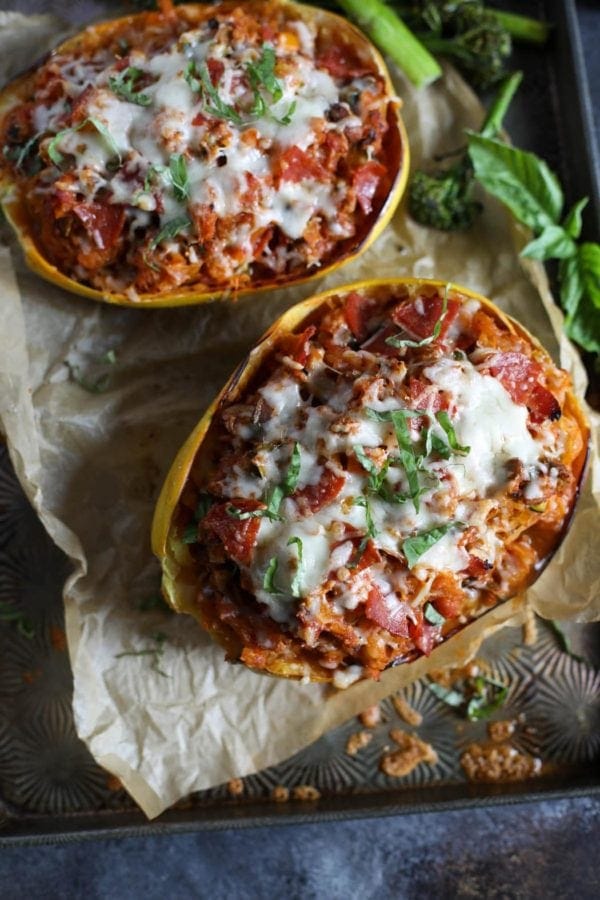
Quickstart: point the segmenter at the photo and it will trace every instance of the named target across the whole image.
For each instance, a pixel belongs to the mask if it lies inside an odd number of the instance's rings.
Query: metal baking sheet
[[[421,681],[411,686],[404,696],[424,718],[416,733],[435,747],[439,763],[421,765],[402,779],[383,775],[378,765],[394,726],[408,729],[389,700],[382,704],[383,717],[368,745],[352,757],[346,751],[346,740],[362,727],[355,719],[325,736],[284,763],[244,779],[242,795],[233,799],[225,786],[195,794],[149,824],[111,775],[98,767],[75,734],[71,710],[72,681],[64,637],[61,591],[68,570],[66,560],[50,541],[15,480],[5,448],[0,448],[0,610],[16,610],[24,619],[0,622],[0,844],[43,842],[369,816],[587,794],[600,791],[600,625],[567,626],[572,652],[566,653],[555,631],[539,619],[535,644],[524,647],[521,628],[506,629],[485,644],[480,654],[494,676],[509,686],[507,700],[493,718],[519,722],[511,743],[519,750],[542,758],[542,774],[525,782],[490,784],[468,782],[459,761],[467,745],[486,739],[487,722],[469,723],[437,699]],[[560,173],[569,201],[586,194],[592,198],[585,219],[585,232],[593,238],[600,232],[600,168],[593,138],[591,110],[574,4],[568,0],[519,3],[519,11],[544,16],[555,24],[551,44],[543,50],[517,51],[515,62],[527,76],[507,123],[516,143],[542,154]],[[308,785],[320,791],[318,800],[277,803],[270,798],[273,787]],[[99,6],[91,0],[69,7],[69,16],[83,22],[98,16]],[[43,5],[34,0],[12,4],[22,12],[39,11]],[[124,6],[115,2],[115,14]]]

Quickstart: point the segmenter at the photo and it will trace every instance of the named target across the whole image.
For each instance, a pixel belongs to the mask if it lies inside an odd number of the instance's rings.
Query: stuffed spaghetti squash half
[[[587,455],[588,429],[566,375],[526,331],[487,300],[465,289],[435,281],[409,279],[358,284],[331,291],[293,307],[272,327],[224,389],[181,450],[166,481],[155,515],[152,546],[162,563],[164,596],[176,610],[193,614],[226,650],[228,658],[276,675],[330,681],[341,687],[427,653],[485,611],[526,589],[556,548],[572,514]]]
[[[44,63],[0,93],[0,189],[3,207],[24,249],[27,261],[39,274],[74,292],[113,303],[158,306],[200,302],[228,292],[240,293],[292,283],[322,274],[365,249],[388,223],[408,176],[408,147],[396,97],[382,59],[366,38],[349,22],[333,14],[284,0],[250,0],[242,4],[226,0],[215,4],[163,5],[160,12],[147,12],[92,26],[58,47]]]

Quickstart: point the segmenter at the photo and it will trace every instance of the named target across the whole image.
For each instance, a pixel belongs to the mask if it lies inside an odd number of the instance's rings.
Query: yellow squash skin
[[[213,638],[235,657],[235,650],[228,635],[216,626],[208,627],[199,614],[196,599],[198,589],[195,562],[174,527],[174,517],[195,460],[209,444],[211,437],[211,425],[221,405],[233,403],[241,397],[271,352],[276,340],[293,331],[301,331],[320,308],[326,309],[334,298],[342,298],[351,292],[362,292],[387,286],[391,288],[429,286],[445,289],[447,282],[431,279],[404,278],[364,281],[338,287],[321,293],[292,307],[271,326],[237,369],[202,417],[178,453],[164,482],[154,513],[151,538],[152,548],[162,566],[162,591],[167,602],[177,612],[193,615]],[[512,333],[548,356],[538,341],[518,322],[505,314],[487,298],[453,283],[451,287],[464,297],[477,300],[483,308]],[[583,450],[571,464],[580,488],[584,476],[589,444],[589,425],[573,392],[568,390],[563,408],[577,421],[583,441]],[[330,677],[323,677],[323,670],[306,663],[293,664],[288,661],[271,664],[267,669],[270,674],[293,678],[309,677],[313,681],[331,681]],[[567,520],[562,533],[569,525]]]
[[[375,221],[354,247],[346,251],[337,259],[310,274],[275,277],[267,282],[230,291],[226,285],[208,288],[201,285],[191,285],[160,293],[134,294],[106,292],[80,283],[62,272],[44,256],[43,250],[34,240],[25,207],[18,195],[17,188],[9,170],[3,167],[0,157],[0,203],[20,245],[27,264],[36,274],[69,292],[91,299],[117,305],[141,308],[157,308],[200,304],[230,296],[239,297],[281,287],[299,284],[319,279],[362,254],[380,235],[390,222],[406,188],[410,165],[408,136],[400,112],[400,101],[393,100],[387,108],[398,158],[392,162],[396,170],[389,193]],[[347,20],[332,13],[286,0],[274,0],[292,16],[316,23],[332,34],[343,34],[347,40],[366,52],[384,81],[387,95],[394,99],[395,91],[385,64],[378,51],[358,29]],[[69,39],[56,48],[55,54],[76,51],[92,35],[100,43],[125,26],[143,26],[160,18],[161,13],[151,12],[124,17],[91,26],[83,32]],[[0,117],[26,97],[33,75],[29,72],[0,91]],[[226,0],[218,6],[193,4],[176,7],[172,15],[183,9],[201,19],[213,15],[216,8],[236,6],[231,0]]]

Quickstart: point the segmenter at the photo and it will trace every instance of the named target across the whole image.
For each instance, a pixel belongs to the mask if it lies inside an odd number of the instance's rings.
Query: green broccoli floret
[[[411,217],[421,225],[445,231],[465,230],[470,227],[482,208],[481,204],[472,198],[475,183],[473,168],[467,151],[460,151],[460,158],[450,167],[429,172],[418,170],[412,175],[408,190],[408,207]],[[480,133],[487,137],[493,137],[500,131],[504,117],[522,78],[522,73],[516,72],[507,78],[501,86],[490,108]]]

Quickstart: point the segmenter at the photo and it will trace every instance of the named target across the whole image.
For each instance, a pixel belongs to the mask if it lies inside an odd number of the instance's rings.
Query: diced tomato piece
[[[316,62],[317,67],[326,69],[334,78],[347,78],[364,74],[367,70],[358,61],[352,48],[335,44],[331,44],[319,52]]]
[[[415,645],[424,655],[429,656],[432,650],[438,642],[437,640],[440,634],[439,626],[428,625],[424,621],[422,612],[419,612],[417,622],[409,621],[408,626],[409,635]]]
[[[328,174],[318,161],[312,158],[307,154],[296,146],[292,146],[285,150],[279,158],[279,173],[281,181],[299,182],[304,179],[312,178],[316,180],[327,181]]]
[[[549,390],[539,383],[539,378],[542,373],[542,367],[537,362],[518,352],[513,351],[494,354],[486,363],[485,370],[498,379],[516,404],[527,405],[532,422],[540,423],[547,419],[555,420],[560,418],[561,410],[557,399]]]
[[[192,126],[200,126],[206,124],[208,121],[207,117],[201,113],[197,113],[192,121]]]
[[[450,573],[440,573],[434,580],[432,586],[429,599],[437,611],[446,618],[454,618],[460,613],[464,598],[463,593],[455,577]]]
[[[98,248],[102,250],[107,250],[115,245],[121,233],[125,219],[125,211],[123,205],[113,204],[104,204],[92,202],[87,204],[78,204],[73,207],[73,212],[84,226]]]
[[[345,483],[345,476],[336,474],[330,468],[325,467],[318,483],[308,485],[297,491],[292,495],[302,513],[306,515],[316,512],[334,500],[340,493]]]
[[[213,505],[202,521],[202,526],[211,531],[220,539],[228,555],[237,562],[244,565],[249,565],[252,559],[254,548],[257,541],[260,524],[260,518],[237,519],[228,512],[229,507],[233,507],[243,513],[257,510],[265,506],[257,500],[241,498]]]
[[[212,85],[216,88],[225,70],[224,63],[220,60],[212,58],[207,58],[206,63]]]
[[[410,611],[408,604],[393,597],[386,601],[379,588],[374,584],[369,592],[365,609],[366,617],[392,634],[404,637],[409,637],[409,628],[408,615]]]
[[[353,176],[353,186],[357,195],[357,201],[366,216],[372,211],[373,200],[375,196],[380,182],[382,178],[387,173],[385,168],[382,164],[372,161],[359,167],[355,172]]]
[[[432,336],[436,325],[442,315],[443,307],[443,298],[438,294],[430,296],[424,296],[412,301],[399,304],[392,312],[391,316],[393,321],[415,338],[422,339]],[[447,308],[442,322],[439,334],[436,340],[442,342],[445,338],[450,327],[457,315],[461,304],[454,298],[449,298]]]
[[[353,291],[346,296],[344,306],[344,313],[346,322],[355,338],[359,341],[364,341],[368,335],[368,313],[372,304],[370,300]]]

